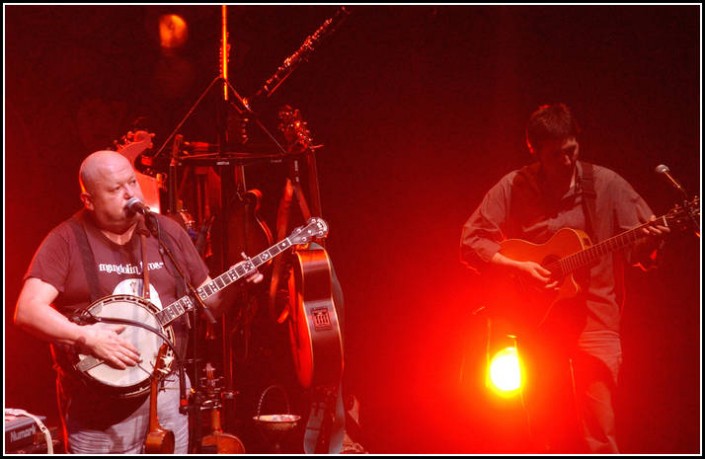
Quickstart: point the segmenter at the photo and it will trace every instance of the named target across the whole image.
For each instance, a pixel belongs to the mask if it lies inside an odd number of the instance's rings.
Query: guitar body
[[[550,292],[540,291],[531,287],[520,285],[503,300],[513,303],[521,303],[502,305],[505,309],[514,310],[514,321],[533,328],[538,328],[544,323],[557,303],[575,297],[581,289],[573,274],[569,273],[564,276],[557,272],[552,270],[554,277],[560,282],[557,291]],[[550,270],[553,264],[564,258],[587,249],[592,245],[590,238],[584,231],[568,228],[564,228],[555,233],[545,244],[536,244],[518,239],[510,239],[503,241],[500,245],[500,253],[514,260],[521,261],[532,261],[540,264]],[[511,298],[512,294],[517,296]]]
[[[341,380],[344,365],[343,356],[343,345],[334,300],[332,296],[332,273],[330,261],[324,248],[307,248],[294,251],[292,272],[289,277],[290,321],[290,336],[294,361],[299,381],[304,388],[326,385],[337,386]]]
[[[220,454],[245,454],[246,452],[244,445],[239,438],[233,435],[218,431],[214,431],[213,433],[203,437],[201,444],[202,448],[201,452],[205,454],[211,453]]]
[[[160,425],[159,428],[149,432],[145,440],[145,454],[173,454],[175,451],[175,437],[172,431],[163,429]]]

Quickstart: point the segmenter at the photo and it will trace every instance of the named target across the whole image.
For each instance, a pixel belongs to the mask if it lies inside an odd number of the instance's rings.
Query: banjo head
[[[123,369],[118,369],[90,355],[78,354],[78,361],[74,366],[80,375],[91,385],[112,395],[123,397],[131,397],[146,394],[150,388],[150,383],[158,356],[160,347],[164,341],[163,336],[169,339],[172,344],[176,341],[171,327],[163,328],[155,314],[160,309],[143,298],[129,295],[112,295],[99,300],[89,306],[88,310],[92,315],[104,320],[109,324],[126,325],[120,335],[139,350],[141,360],[137,365]],[[167,362],[174,356],[171,347],[167,353]]]

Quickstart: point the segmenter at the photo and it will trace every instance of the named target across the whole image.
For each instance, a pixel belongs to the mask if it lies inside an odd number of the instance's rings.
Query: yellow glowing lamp
[[[497,351],[490,360],[488,368],[488,383],[492,389],[499,394],[505,396],[511,396],[517,393],[521,387],[522,381],[522,372],[521,363],[516,346],[509,346]]]

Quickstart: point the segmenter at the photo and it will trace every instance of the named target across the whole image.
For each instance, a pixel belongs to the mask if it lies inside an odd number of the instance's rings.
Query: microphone
[[[688,195],[685,189],[681,185],[670,173],[670,169],[664,164],[661,164],[655,167],[655,172],[664,176],[676,190],[680,191],[686,198]]]
[[[138,198],[136,197],[132,197],[127,201],[125,208],[129,211],[133,213],[140,213],[146,216],[152,213],[152,212],[148,205],[147,205]]]

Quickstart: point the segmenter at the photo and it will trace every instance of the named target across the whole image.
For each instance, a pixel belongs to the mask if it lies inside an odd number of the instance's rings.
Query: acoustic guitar
[[[330,450],[332,433],[336,426],[336,401],[344,367],[343,344],[333,291],[333,269],[322,240],[321,245],[315,248],[309,245],[299,247],[286,259],[275,259],[270,287],[270,315],[274,317],[279,297],[280,281],[287,281],[286,305],[278,315],[277,323],[288,321],[292,355],[298,379],[302,387],[312,390],[311,413],[307,423],[304,445],[305,453],[320,454],[334,452]],[[285,139],[290,160],[290,171],[278,209],[277,220],[277,230],[280,235],[285,232],[289,222],[292,201],[296,198],[303,218],[321,214],[321,209],[315,153],[320,146],[314,146],[312,137],[301,111],[285,104],[279,111],[279,129]],[[308,183],[308,195],[311,200],[310,208],[302,184],[302,168],[306,172]],[[300,167],[303,160],[306,168]]]
[[[167,363],[168,358],[167,356],[168,344],[164,343],[160,348],[156,364],[155,365],[151,382],[150,397],[150,405],[149,428],[145,439],[144,446],[145,453],[150,454],[173,454],[175,451],[175,438],[174,434],[171,430],[165,429],[160,425],[158,418],[158,387],[162,380],[164,375],[168,374],[169,370]]]
[[[290,223],[292,203],[294,199],[298,202],[302,217],[307,219],[314,215],[321,215],[321,210],[315,159],[315,150],[321,146],[314,146],[311,133],[299,110],[287,105],[283,105],[278,112],[279,121],[278,128],[285,139],[287,152],[290,157],[289,164],[290,173],[286,181],[277,211],[276,228],[278,237],[286,233]],[[287,320],[290,308],[286,307],[286,301],[280,301],[286,291],[285,283],[289,268],[283,259],[276,259],[273,263],[269,294],[269,311],[270,317],[275,318],[278,323],[283,323]],[[309,192],[312,199],[312,204],[310,208],[302,186],[301,159],[305,159],[305,167],[308,176]]]
[[[342,338],[334,299],[332,293],[332,271],[329,257],[325,249],[308,246],[296,249],[292,253],[292,265],[289,280],[289,324],[290,338],[295,366],[299,382],[305,388],[328,386],[337,387],[342,377],[344,363]]]
[[[649,224],[646,223],[595,244],[591,242],[590,238],[585,232],[565,227],[556,233],[544,244],[535,244],[519,239],[509,239],[500,243],[500,253],[514,260],[521,261],[533,261],[540,264],[551,272],[551,278],[559,283],[557,290],[552,292],[540,291],[518,284],[509,294],[510,300],[521,304],[513,319],[520,326],[535,330],[545,323],[559,302],[575,297],[582,289],[575,275],[582,269],[588,267],[601,257],[616,251],[628,248],[647,237],[642,230]],[[690,227],[695,219],[700,218],[699,199],[697,195],[689,202],[674,207],[666,214],[658,218],[661,225],[680,230]],[[510,311],[514,311],[518,308],[508,305]]]
[[[336,427],[336,401],[341,383],[344,366],[344,354],[342,337],[333,294],[333,273],[330,260],[325,248],[308,246],[299,247],[291,253],[292,262],[289,277],[289,326],[292,354],[299,383],[306,389],[310,389],[312,394],[312,404],[304,441],[304,449],[308,454],[326,454],[330,452],[331,438]]]

